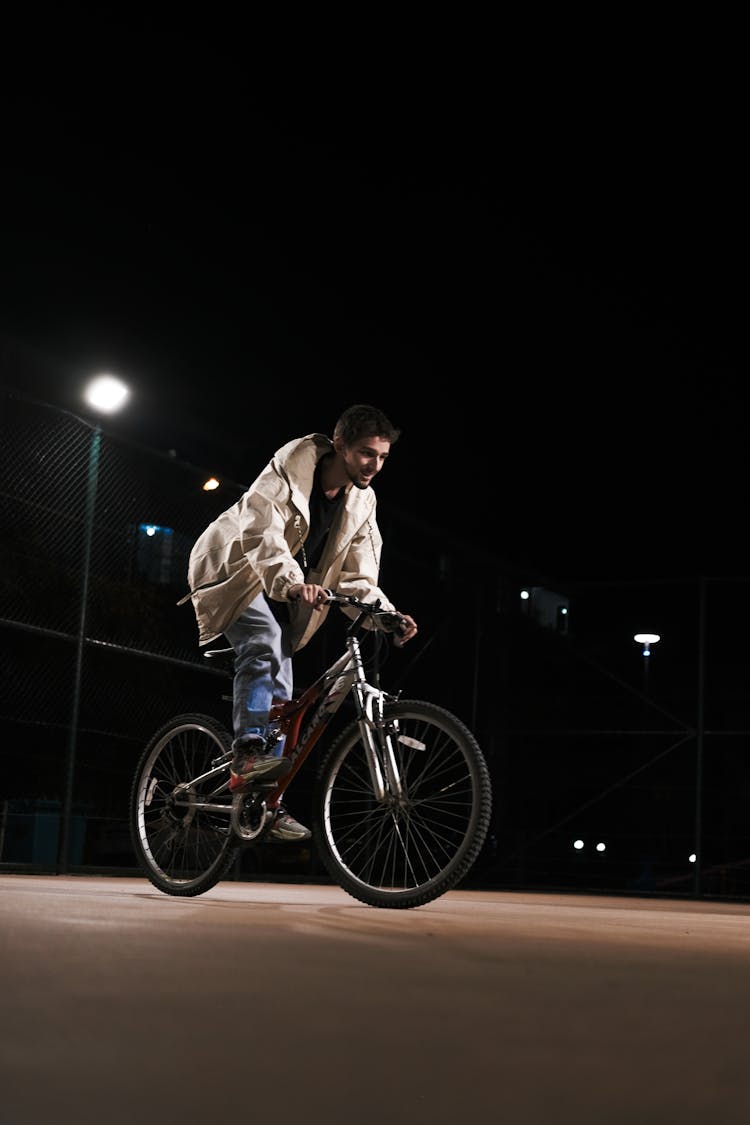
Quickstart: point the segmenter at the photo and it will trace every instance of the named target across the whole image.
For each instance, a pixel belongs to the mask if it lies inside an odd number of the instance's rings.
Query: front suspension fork
[[[370,773],[373,792],[378,803],[385,801],[387,794],[400,800],[403,796],[403,788],[394,748],[391,726],[384,718],[384,693],[366,683],[360,683],[355,686],[358,721]],[[383,766],[385,770],[385,778],[383,774]]]

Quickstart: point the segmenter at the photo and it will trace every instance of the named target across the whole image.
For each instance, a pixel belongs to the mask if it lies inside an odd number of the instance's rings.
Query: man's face
[[[341,443],[337,449],[343,458],[346,473],[356,488],[367,489],[375,475],[379,472],[388,456],[391,443],[387,440],[377,437],[367,437],[359,440],[349,447]]]

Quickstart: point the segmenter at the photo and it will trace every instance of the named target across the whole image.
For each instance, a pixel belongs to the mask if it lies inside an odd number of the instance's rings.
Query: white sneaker
[[[265,842],[299,842],[310,839],[312,832],[292,817],[283,806],[279,805],[274,821],[264,837]]]

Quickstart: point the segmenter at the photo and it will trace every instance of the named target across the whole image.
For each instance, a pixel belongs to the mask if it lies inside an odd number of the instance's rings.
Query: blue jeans
[[[293,683],[292,658],[289,627],[276,620],[262,592],[224,633],[235,653],[235,667],[233,685],[233,724],[234,736],[233,749],[237,749],[253,735],[267,737],[271,730],[269,726],[269,713],[273,700],[289,700],[292,696]],[[283,750],[283,740],[276,743],[268,752],[280,755]]]

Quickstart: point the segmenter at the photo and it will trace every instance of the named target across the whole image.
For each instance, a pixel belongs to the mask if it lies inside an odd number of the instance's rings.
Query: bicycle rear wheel
[[[402,783],[401,797],[387,792],[383,803],[375,799],[358,723],[351,724],[339,735],[321,765],[316,782],[316,807],[320,811],[313,828],[317,852],[332,878],[356,899],[376,907],[411,908],[432,901],[456,885],[467,873],[480,852],[489,828],[492,800],[489,770],[475,737],[455,715],[429,702],[401,701],[386,707],[385,720],[398,725],[392,739]]]
[[[152,884],[165,893],[177,896],[196,896],[210,889],[224,876],[232,864],[240,843],[231,828],[231,795],[228,788],[232,738],[226,729],[209,715],[185,714],[174,718],[153,736],[144,750],[133,782],[130,801],[132,841],[137,858]]]

